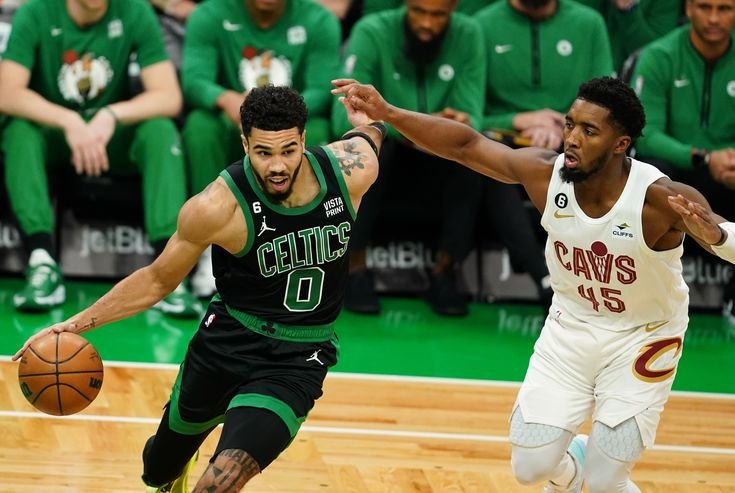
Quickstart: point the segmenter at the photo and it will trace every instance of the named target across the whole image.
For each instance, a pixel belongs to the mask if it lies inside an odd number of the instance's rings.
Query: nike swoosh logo
[[[512,50],[513,46],[511,45],[505,44],[507,45],[495,45],[494,49],[496,53],[501,54],[507,53],[508,52]]]
[[[689,85],[690,81],[686,79],[675,79],[674,82],[674,86],[677,88],[681,88],[686,86]]]
[[[56,37],[62,34],[63,30],[60,28],[52,28],[50,32],[53,37]]]
[[[648,332],[652,332],[665,325],[669,322],[667,321],[662,321],[664,322],[652,323],[648,323],[645,327],[645,331]]]
[[[564,214],[560,213],[558,210],[554,212],[554,217],[558,219],[569,218],[575,217],[575,215],[573,214]]]
[[[233,23],[228,20],[224,20],[223,23],[223,28],[227,31],[237,31],[241,29],[243,25],[239,24]]]

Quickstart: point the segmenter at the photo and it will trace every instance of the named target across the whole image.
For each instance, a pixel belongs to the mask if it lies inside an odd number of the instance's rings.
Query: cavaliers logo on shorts
[[[635,376],[640,380],[651,383],[664,381],[675,373],[676,366],[682,347],[682,339],[678,337],[655,341],[645,345],[640,349],[639,356],[634,360],[632,369]]]

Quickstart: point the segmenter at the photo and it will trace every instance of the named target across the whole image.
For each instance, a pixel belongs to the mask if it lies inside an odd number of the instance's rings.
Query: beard
[[[566,183],[580,183],[585,181],[599,172],[610,159],[610,154],[600,157],[592,163],[592,165],[589,170],[585,171],[578,168],[567,168],[566,166],[562,166],[559,171],[559,177]]]
[[[423,41],[419,39],[409,26],[407,16],[404,19],[404,36],[405,40],[404,51],[405,56],[410,60],[416,63],[423,63],[427,64],[433,62],[437,57],[441,49],[448,26],[442,31],[436,35],[429,41]]]
[[[521,5],[525,8],[531,10],[536,10],[543,7],[547,6],[552,0],[518,0]]]
[[[302,165],[301,161],[295,169],[288,188],[282,192],[271,193],[268,190],[266,181],[258,174],[254,172],[254,175],[264,194],[272,203],[280,203],[288,198],[292,192],[292,189]],[[269,175],[268,178],[273,177],[279,177],[281,176],[288,177],[288,175],[284,173],[275,173]]]

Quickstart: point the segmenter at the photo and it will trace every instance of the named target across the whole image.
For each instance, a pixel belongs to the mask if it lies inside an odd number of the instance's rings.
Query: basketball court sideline
[[[472,304],[470,317],[459,322],[434,316],[422,300],[387,298],[380,317],[363,317],[345,313],[338,321],[342,352],[340,363],[327,379],[324,396],[317,404],[291,447],[263,474],[247,486],[249,492],[403,493],[408,492],[532,493],[540,489],[519,486],[510,474],[507,419],[543,316],[537,306]],[[81,414],[57,419],[36,413],[18,389],[17,365],[8,358],[30,334],[92,301],[107,286],[81,283],[72,285],[69,307],[49,315],[19,316],[1,299],[0,318],[5,328],[0,343],[0,401],[0,493],[40,490],[63,493],[140,492],[141,446],[154,431],[186,347],[197,322],[177,322],[151,312],[88,334],[105,362],[105,380],[99,397]],[[717,315],[694,315],[674,393],[664,413],[655,449],[647,451],[632,475],[645,493],[735,493],[735,393],[732,328]],[[194,475],[202,472],[219,433],[215,431],[205,445]]]

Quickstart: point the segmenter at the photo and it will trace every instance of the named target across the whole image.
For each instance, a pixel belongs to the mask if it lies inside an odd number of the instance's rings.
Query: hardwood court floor
[[[461,380],[371,376],[334,373],[328,378],[324,394],[290,448],[269,468],[244,490],[255,493],[527,493],[540,491],[540,487],[521,487],[510,475],[506,421],[518,387],[514,384]],[[35,413],[17,389],[17,365],[6,360],[0,364],[0,493],[38,491],[63,493],[142,492],[140,450],[147,437],[153,433],[177,370],[170,366],[107,365],[102,393],[84,413],[67,418],[50,418]],[[647,451],[632,475],[644,493],[735,493],[735,398],[723,395],[675,394],[667,406],[659,431],[657,448]],[[211,454],[218,431],[203,446],[203,455],[192,476],[198,477]]]
[[[337,321],[342,350],[337,372],[328,377],[324,394],[290,448],[244,490],[249,493],[538,493],[541,487],[520,487],[510,475],[507,420],[517,389],[517,382],[521,380],[543,319],[539,307],[502,304],[472,304],[469,317],[460,320],[437,317],[422,300],[384,298],[381,316],[361,316],[344,312]],[[179,363],[198,321],[177,321],[151,311],[87,334],[107,364],[105,382],[97,400],[80,415],[57,420],[35,413],[18,390],[16,365],[7,359],[34,331],[70,316],[104,293],[110,284],[69,282],[66,305],[47,314],[25,315],[12,310],[11,294],[22,286],[21,278],[0,278],[0,356],[0,398],[0,493],[42,492],[59,493],[142,492],[140,452],[145,441],[155,430],[176,372],[171,363]],[[714,392],[720,395],[674,394],[664,414],[656,448],[647,452],[632,474],[644,493],[735,493],[735,327],[715,315],[693,315],[674,389],[681,391]],[[217,430],[203,446],[203,455],[193,475],[199,477],[216,442]],[[368,374],[459,378],[464,380],[377,376]],[[139,362],[115,367],[111,361]]]

